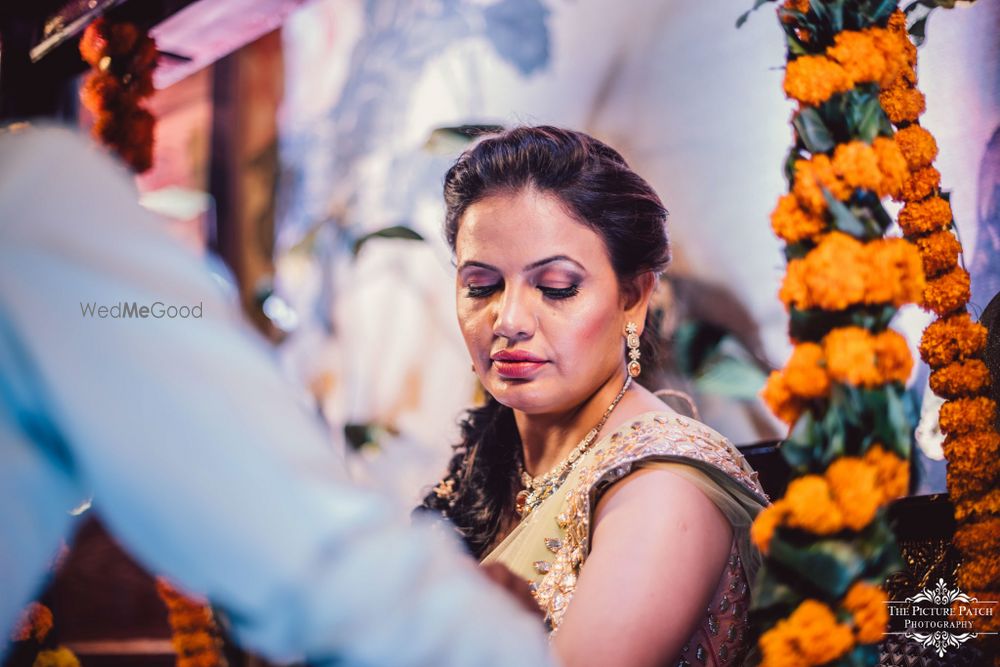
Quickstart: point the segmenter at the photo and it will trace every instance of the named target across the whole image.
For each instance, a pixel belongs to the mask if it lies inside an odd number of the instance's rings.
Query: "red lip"
[[[525,351],[517,350],[509,351],[505,350],[496,353],[491,356],[492,361],[517,362],[545,363],[545,360]]]
[[[545,360],[525,351],[513,350],[515,351],[501,351],[492,355],[493,367],[500,376],[510,379],[525,379],[531,377],[547,363]]]

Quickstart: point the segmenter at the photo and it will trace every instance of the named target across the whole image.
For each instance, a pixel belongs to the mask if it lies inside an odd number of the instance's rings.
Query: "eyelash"
[[[570,298],[579,293],[579,285],[575,284],[565,288],[551,288],[541,287],[537,288],[548,298],[558,300]],[[472,298],[484,298],[490,296],[500,287],[498,283],[493,285],[479,286],[471,285],[467,287],[467,297]]]

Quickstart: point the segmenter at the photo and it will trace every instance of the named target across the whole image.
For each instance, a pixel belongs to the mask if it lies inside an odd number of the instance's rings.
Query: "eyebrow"
[[[582,270],[584,270],[583,266],[577,261],[566,255],[556,255],[532,262],[524,267],[524,271],[529,271],[554,262],[561,261],[567,261],[574,264]],[[497,267],[482,262],[474,261],[467,261],[457,268],[459,272],[467,268],[477,267],[497,272],[500,272]]]

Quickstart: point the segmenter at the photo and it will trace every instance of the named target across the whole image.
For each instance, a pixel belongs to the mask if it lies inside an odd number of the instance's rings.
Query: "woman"
[[[754,474],[730,442],[702,424],[676,414],[637,381],[650,352],[641,348],[652,291],[669,260],[664,207],[651,187],[610,147],[584,134],[550,127],[517,128],[484,140],[461,156],[445,177],[446,233],[457,263],[457,311],[474,370],[488,394],[486,405],[470,412],[445,479],[425,498],[423,508],[441,512],[459,528],[468,547],[484,564],[500,563],[532,582],[533,593],[551,629],[553,645],[566,666],[595,665],[736,664],[745,655],[748,584],[760,559],[749,544],[748,526],[766,500]]]

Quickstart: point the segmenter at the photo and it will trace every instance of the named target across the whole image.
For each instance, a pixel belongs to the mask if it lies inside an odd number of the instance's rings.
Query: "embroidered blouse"
[[[577,578],[589,552],[594,508],[606,489],[640,467],[666,468],[695,484],[721,510],[733,527],[733,538],[730,555],[708,608],[680,655],[677,666],[738,664],[747,653],[747,619],[751,583],[760,563],[760,556],[749,540],[749,527],[755,515],[769,502],[753,471],[738,450],[724,437],[700,422],[668,410],[641,414],[593,445],[582,457],[561,487],[528,515],[482,562],[499,562],[531,582],[534,597],[544,612],[551,632],[556,633],[575,592]]]

